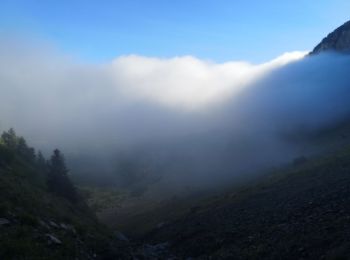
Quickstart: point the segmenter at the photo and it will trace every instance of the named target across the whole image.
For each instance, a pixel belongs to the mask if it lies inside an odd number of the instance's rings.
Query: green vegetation
[[[90,187],[84,186],[86,187],[81,187],[80,186],[79,191],[81,195],[86,201],[89,206],[94,212],[98,213],[104,210],[113,208],[117,208],[121,206],[123,202],[127,197],[128,195],[127,193],[117,189],[107,188]]]
[[[0,140],[0,259],[115,259],[127,257],[127,251],[104,226],[98,223],[97,219],[81,197],[77,195],[74,185],[70,182],[67,169],[64,162],[63,155],[56,149],[50,160],[46,161],[43,155],[27,145],[25,139],[17,136],[14,130],[10,130],[3,133]]]
[[[50,191],[60,196],[64,197],[72,202],[76,202],[78,199],[77,194],[75,188],[71,182],[68,177],[68,170],[66,167],[63,155],[61,153],[57,148],[51,157],[50,161],[48,164],[48,176],[47,183],[49,191]]]

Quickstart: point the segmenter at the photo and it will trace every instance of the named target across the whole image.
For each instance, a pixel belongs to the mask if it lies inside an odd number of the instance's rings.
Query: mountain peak
[[[327,51],[346,52],[350,52],[350,21],[348,21],[338,28],[332,32],[318,44],[310,54],[312,55],[314,54],[318,54]]]

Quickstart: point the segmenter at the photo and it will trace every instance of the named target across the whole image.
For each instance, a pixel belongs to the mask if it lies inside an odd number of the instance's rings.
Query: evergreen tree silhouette
[[[49,163],[49,167],[48,178],[47,183],[49,191],[54,193],[57,195],[64,197],[69,200],[73,202],[77,201],[77,193],[74,186],[71,182],[68,176],[68,170],[66,166],[63,154],[57,149],[55,149],[50,159]]]

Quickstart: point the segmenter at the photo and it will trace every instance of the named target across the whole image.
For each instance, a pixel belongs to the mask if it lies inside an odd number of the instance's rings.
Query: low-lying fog
[[[156,58],[133,55],[119,57],[106,64],[91,64],[70,56],[43,44],[22,42],[18,39],[1,39],[0,44],[0,130],[12,127],[21,135],[25,136],[31,145],[42,150],[48,155],[53,148],[58,147],[65,153],[71,169],[82,179],[125,186],[147,186],[151,183],[161,183],[166,190],[178,187],[198,187],[225,182],[268,167],[275,166],[308,152],[308,148],[289,137],[298,133],[311,132],[338,122],[347,117],[350,110],[349,102],[350,60],[348,56],[329,53],[310,57],[303,52],[287,53],[269,62],[257,64],[239,61],[217,63],[192,57]]]

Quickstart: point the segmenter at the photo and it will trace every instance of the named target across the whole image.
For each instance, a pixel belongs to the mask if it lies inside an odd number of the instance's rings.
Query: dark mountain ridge
[[[321,53],[327,51],[345,52],[350,52],[350,21],[348,21],[341,26],[336,29],[332,32],[319,43],[313,50],[310,54],[313,55]]]

